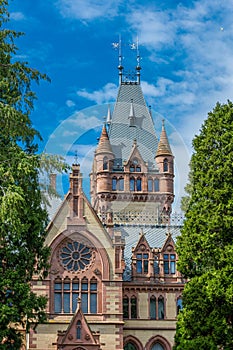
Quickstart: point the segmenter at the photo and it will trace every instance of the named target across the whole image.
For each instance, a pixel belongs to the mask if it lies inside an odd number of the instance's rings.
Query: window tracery
[[[88,268],[88,267],[91,263],[93,258],[93,254],[91,248],[78,241],[68,241],[60,248],[59,259],[60,257],[60,262],[64,269],[70,272],[77,272]]]

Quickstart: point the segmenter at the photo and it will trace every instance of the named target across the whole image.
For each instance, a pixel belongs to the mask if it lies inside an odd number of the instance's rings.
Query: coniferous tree
[[[47,223],[47,213],[42,207],[39,180],[40,157],[37,153],[35,138],[40,139],[40,134],[31,126],[30,115],[36,95],[31,89],[32,82],[38,83],[42,79],[48,80],[46,76],[41,74],[36,70],[30,68],[26,62],[16,61],[17,48],[14,42],[22,34],[6,28],[9,21],[8,0],[0,0],[0,349],[20,349],[22,338],[19,330],[23,328],[28,330],[32,323],[42,322],[45,318],[46,298],[35,295],[31,290],[30,285],[33,275],[37,275],[38,279],[45,276],[48,268],[47,262],[50,249],[44,246],[45,230]]]
[[[222,105],[218,103],[214,109],[208,116],[201,129],[199,135],[195,137],[193,141],[194,153],[191,160],[191,184],[190,199],[182,232],[177,242],[177,250],[179,257],[178,269],[188,281],[183,291],[183,310],[179,313],[175,341],[175,350],[199,349],[204,350],[228,350],[233,349],[233,333],[232,329],[233,313],[233,183],[233,102]]]

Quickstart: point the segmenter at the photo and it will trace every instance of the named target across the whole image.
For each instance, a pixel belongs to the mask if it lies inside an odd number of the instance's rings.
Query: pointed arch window
[[[158,318],[160,319],[164,319],[164,299],[161,295],[158,299]]]
[[[130,172],[135,172],[135,167],[132,163],[130,166]]]
[[[166,157],[163,162],[163,172],[167,172],[168,170],[168,160]]]
[[[156,298],[153,296],[151,296],[150,299],[150,319],[156,319]]]
[[[76,337],[79,341],[81,338],[81,321],[80,320],[78,321],[77,322],[76,328],[77,326],[76,331],[77,329],[76,336]]]
[[[164,350],[164,348],[160,343],[156,343],[152,346],[151,350]]]
[[[124,346],[124,350],[137,350],[137,347],[131,342],[127,342]]]
[[[123,298],[123,318],[129,319],[129,299],[127,296]]]
[[[138,166],[136,166],[136,172],[141,172],[141,168],[138,164]]]

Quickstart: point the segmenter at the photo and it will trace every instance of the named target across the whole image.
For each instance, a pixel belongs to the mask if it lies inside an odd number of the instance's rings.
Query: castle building
[[[168,139],[164,123],[158,141],[150,109],[146,105],[140,83],[140,66],[136,67],[135,78],[127,78],[121,65],[119,69],[120,81],[118,95],[113,112],[109,110],[95,151],[90,178],[90,187],[91,201],[88,200],[82,189],[82,177],[79,164],[73,164],[69,180],[70,186],[67,194],[48,226],[46,243],[51,249],[50,271],[47,279],[41,282],[35,277],[32,282],[33,290],[39,294],[48,296],[48,322],[31,331],[29,339],[29,349],[43,350],[171,350],[173,346],[177,315],[182,306],[181,296],[184,285],[182,277],[176,269],[177,257],[174,240],[180,233],[180,226],[171,223],[172,204],[174,199],[174,157]]]

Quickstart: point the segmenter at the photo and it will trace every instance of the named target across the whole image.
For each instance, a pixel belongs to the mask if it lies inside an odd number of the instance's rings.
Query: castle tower
[[[159,143],[157,138],[150,109],[148,109],[142,92],[140,81],[140,70],[136,67],[135,76],[130,78],[124,72],[121,65],[119,70],[120,84],[117,98],[112,115],[108,109],[107,127],[104,125],[94,158],[91,176],[91,202],[103,223],[106,224],[106,218],[111,214],[112,224],[136,224],[142,222],[146,224],[168,223],[174,196],[173,191],[173,179],[174,175],[173,164],[173,157],[163,122]]]

